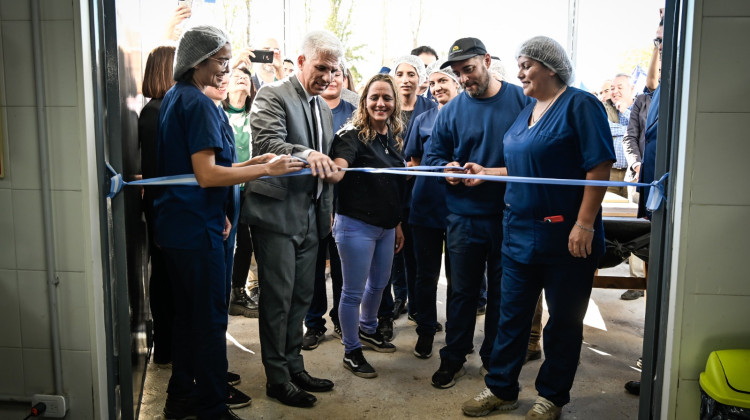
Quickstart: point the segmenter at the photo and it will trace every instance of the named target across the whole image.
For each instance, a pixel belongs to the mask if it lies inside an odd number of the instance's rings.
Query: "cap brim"
[[[483,55],[484,54],[473,53],[469,53],[471,54],[467,54],[454,57],[447,59],[440,67],[440,69],[447,67],[453,63],[463,61],[473,57],[475,57],[479,55]]]

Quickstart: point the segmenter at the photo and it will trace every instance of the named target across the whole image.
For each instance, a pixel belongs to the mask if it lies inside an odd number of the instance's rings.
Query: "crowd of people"
[[[517,408],[521,366],[532,359],[544,358],[535,384],[539,394],[526,419],[557,419],[570,396],[582,344],[583,322],[598,261],[605,249],[601,207],[606,188],[487,182],[454,174],[501,175],[596,180],[635,180],[648,154],[647,114],[651,95],[633,96],[630,77],[617,74],[598,97],[573,87],[574,70],[562,45],[542,35],[523,42],[517,51],[518,85],[505,81],[511,75],[476,37],[455,40],[444,59],[426,45],[394,60],[356,91],[344,58],[344,45],[328,31],[306,33],[297,58],[285,60],[275,39],[264,40],[262,48],[274,52],[272,63],[253,63],[253,50],[245,49],[233,58],[230,38],[219,28],[198,25],[183,32],[175,47],[156,47],[147,60],[143,93],[151,99],[140,114],[139,129],[144,178],[194,173],[199,186],[147,187],[144,202],[150,234],[151,266],[150,296],[154,325],[154,363],[172,367],[164,412],[165,418],[237,419],[232,409],[249,405],[252,399],[234,387],[242,380],[228,369],[225,334],[229,315],[257,317],[267,396],[294,407],[314,407],[317,393],[332,391],[334,383],[306,372],[302,350],[315,350],[326,334],[326,271],[330,272],[334,304],[329,313],[334,336],[343,343],[342,366],[360,378],[375,378],[378,371],[366,361],[362,347],[386,353],[395,352],[393,320],[405,313],[416,325],[415,357],[431,358],[435,333],[445,330],[445,343],[430,384],[439,389],[452,387],[465,372],[466,356],[472,353],[477,314],[484,314],[484,337],[479,351],[486,388],[461,406],[464,415],[476,416]],[[444,179],[345,170],[356,168],[393,168],[424,165],[443,167]],[[437,322],[436,293],[442,263],[449,283],[445,326]],[[549,309],[549,319],[541,334],[542,290]],[[257,284],[247,284],[253,253],[257,262]],[[293,174],[307,168],[309,175]]]

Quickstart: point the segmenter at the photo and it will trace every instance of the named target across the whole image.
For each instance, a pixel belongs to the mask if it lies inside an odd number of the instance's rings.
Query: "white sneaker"
[[[543,397],[538,396],[531,409],[527,413],[525,419],[528,420],[556,420],[560,418],[561,414],[561,407],[557,407],[555,404]]]

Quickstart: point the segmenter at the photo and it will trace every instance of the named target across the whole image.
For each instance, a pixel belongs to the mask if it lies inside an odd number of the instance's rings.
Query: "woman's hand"
[[[576,222],[571,231],[569,237],[568,249],[572,256],[579,258],[586,258],[592,253],[592,242],[594,235],[594,231],[593,227],[584,226],[584,228],[580,227],[578,222]]]
[[[181,30],[178,30],[178,26],[185,20],[191,17],[191,8],[184,4],[179,4],[175,10],[172,16],[168,22],[164,32],[163,36],[165,40],[178,40],[181,34]]]
[[[229,217],[225,217],[225,222],[224,229],[222,233],[223,239],[225,242],[228,238],[232,227],[231,223],[228,218]]]
[[[253,64],[250,60],[251,56],[253,59],[255,56],[251,49],[248,47],[241,50],[236,57],[232,66],[233,70],[241,66],[246,68],[250,70],[253,68]]]
[[[256,156],[252,158],[248,161],[250,165],[251,164],[262,164],[266,163],[270,161],[277,156],[276,154],[272,153],[267,153],[262,155]]]
[[[485,168],[478,164],[471,162],[467,162],[464,166],[464,168],[468,174],[485,175],[486,173]],[[479,179],[463,179],[463,183],[467,186],[471,187],[479,185],[486,181]]]
[[[402,249],[404,245],[404,235],[401,226],[400,222],[395,229],[395,247],[394,254],[395,254],[399,253]]]
[[[276,176],[298,171],[304,168],[305,163],[288,155],[284,155],[280,156],[276,156],[266,163],[266,173],[271,176]]]

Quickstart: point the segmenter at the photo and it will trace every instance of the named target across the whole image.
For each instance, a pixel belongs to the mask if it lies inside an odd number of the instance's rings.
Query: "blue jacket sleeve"
[[[444,166],[448,163],[454,161],[453,154],[453,143],[452,132],[448,129],[447,124],[446,112],[441,112],[436,119],[431,136],[431,146],[424,155],[423,164],[430,166]]]

